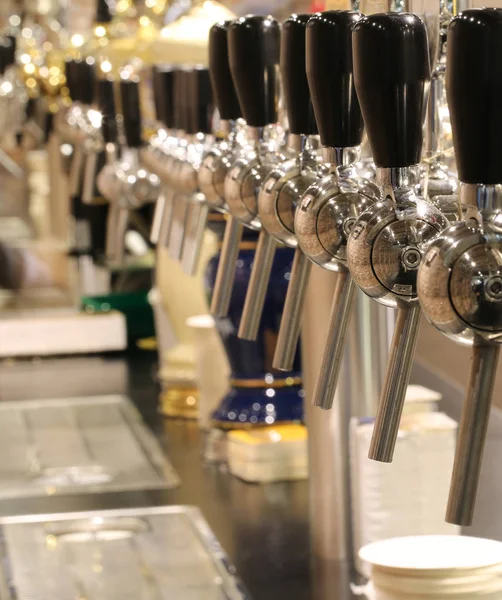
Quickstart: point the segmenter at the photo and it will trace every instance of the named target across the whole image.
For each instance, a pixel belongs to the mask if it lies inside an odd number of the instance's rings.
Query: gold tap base
[[[162,392],[160,396],[159,411],[162,415],[168,418],[175,418],[195,420],[199,415],[198,405],[199,395],[199,391],[196,387],[188,385],[170,385],[168,389]]]
[[[277,426],[292,426],[294,425],[299,426],[303,424],[299,421],[282,421],[271,424],[267,424],[263,422],[253,423],[230,423],[227,421],[221,421],[212,419],[211,422],[211,428],[215,429],[219,429],[227,431],[234,430],[241,430],[245,431],[254,430],[267,430],[277,428]]]

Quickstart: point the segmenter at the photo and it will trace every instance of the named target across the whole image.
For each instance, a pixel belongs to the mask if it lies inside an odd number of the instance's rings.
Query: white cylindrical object
[[[479,538],[448,536],[414,536],[384,540],[367,545],[360,552],[360,558],[371,566],[371,579],[366,594],[372,600],[439,600],[443,598],[451,600],[474,600],[479,597],[485,600],[499,600],[502,596],[502,542]]]
[[[394,461],[391,465],[368,460],[368,452],[373,425],[371,420],[353,418],[350,429],[350,475],[352,495],[351,512],[354,550],[357,570],[368,578],[369,566],[357,558],[358,550],[369,543],[402,536],[425,535],[458,535],[461,529],[445,522],[444,516],[453,464],[457,423],[442,413],[426,410],[435,407],[430,402],[418,402],[422,395],[428,399],[437,398],[432,393],[412,387],[408,405],[415,408],[406,411],[401,423]],[[425,409],[422,413],[418,407]]]

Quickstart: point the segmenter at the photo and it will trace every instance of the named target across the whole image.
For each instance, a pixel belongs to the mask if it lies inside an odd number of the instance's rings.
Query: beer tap
[[[96,83],[95,64],[94,58],[90,57],[81,60],[71,59],[66,61],[66,71],[67,83],[73,103],[63,120],[58,122],[61,133],[74,146],[74,153],[70,167],[69,182],[70,197],[79,196],[84,163],[86,146],[93,147],[95,139],[99,137],[99,130],[100,126],[99,115],[92,107]]]
[[[320,161],[317,152],[317,138],[313,137],[317,132],[305,68],[305,36],[307,23],[311,15],[298,15],[294,14],[285,21],[282,28],[280,66],[289,127],[288,146],[296,156],[275,167],[264,180],[258,196],[258,212],[262,227],[237,337],[248,340],[256,340],[261,319],[275,252],[278,242],[296,248],[292,272],[295,290],[301,291],[310,269],[310,263],[298,247],[294,229],[294,211],[301,195],[319,176]],[[282,339],[279,364],[285,361],[292,366],[298,338],[298,332],[291,341]],[[293,316],[294,308],[282,317],[299,321],[299,317]]]
[[[326,11],[310,18],[307,30],[307,74],[322,144],[325,162],[330,165],[330,172],[305,192],[295,213],[295,230],[300,248],[311,261],[326,269],[337,273],[337,283],[328,326],[328,336],[313,399],[315,405],[325,409],[331,408],[334,396],[356,289],[348,270],[346,256],[348,235],[358,216],[380,198],[379,190],[374,183],[360,176],[357,163],[364,127],[361,111],[354,86],[352,51],[352,31],[362,15],[352,11]]]
[[[198,181],[199,187],[210,207],[221,212],[228,213],[228,208],[224,195],[224,181],[230,167],[243,149],[238,137],[239,131],[237,122],[241,117],[241,111],[230,71],[228,51],[228,32],[231,21],[223,21],[212,26],[209,35],[209,70],[215,106],[218,110],[220,118],[218,140],[204,155],[198,173]]]
[[[448,34],[446,87],[460,187],[459,192],[461,203],[467,210],[465,221],[453,224],[428,248],[418,272],[418,294],[425,316],[446,336],[462,344],[473,346],[469,379],[459,432],[446,520],[461,525],[470,525],[472,521],[490,410],[491,401],[502,334],[502,120],[498,99],[502,83],[502,71],[499,58],[502,52],[502,9],[468,9],[452,19]]]
[[[188,204],[186,194],[182,191],[181,172],[182,166],[187,157],[188,149],[190,142],[190,133],[192,125],[188,108],[190,81],[190,69],[186,67],[175,71],[175,91],[174,102],[176,118],[180,126],[180,134],[179,141],[170,161],[170,182],[174,190],[172,202],[172,215],[169,230],[169,240],[168,245],[170,257],[180,262],[182,257],[188,212]]]
[[[124,257],[124,244],[130,210],[140,208],[149,202],[153,202],[158,195],[160,181],[157,175],[150,172],[143,166],[140,160],[140,150],[143,144],[141,114],[138,79],[136,75],[131,75],[129,71],[124,71],[119,84],[121,112],[123,119],[124,133],[126,144],[122,151],[122,156],[117,169],[116,174],[118,181],[118,207],[117,230],[114,235],[115,243],[114,253],[111,259],[116,262],[121,263]]]
[[[268,173],[285,157],[280,151],[283,141],[281,134],[276,125],[278,114],[280,31],[279,23],[270,16],[246,16],[231,22],[228,29],[228,46],[230,70],[242,112],[247,124],[247,136],[249,144],[229,169],[224,182],[224,194],[229,210],[229,217],[226,225],[212,300],[212,313],[216,316],[223,317],[227,315],[234,280],[239,244],[243,234],[243,226],[256,230],[260,229],[261,225],[258,215],[258,190]]]
[[[157,66],[152,69],[152,77],[153,91],[156,119],[160,126],[157,132],[153,137],[142,155],[145,163],[150,169],[158,175],[161,181],[161,192],[156,201],[150,239],[151,243],[165,246],[168,242],[168,238],[173,206],[172,198],[173,190],[170,184],[170,167],[172,156],[177,146],[178,140],[174,107],[174,85],[175,71],[173,67],[167,66]]]
[[[186,230],[184,236],[181,261],[183,270],[187,275],[193,275],[198,265],[209,209],[205,196],[199,189],[198,174],[204,154],[213,145],[212,124],[214,109],[208,68],[196,67],[189,73],[188,92],[188,106],[190,122],[190,132],[192,140],[187,149],[186,161],[181,165],[180,176],[181,189],[186,195],[188,206],[186,220]]]
[[[101,134],[105,150],[106,162],[104,166],[97,175],[96,185],[98,189],[109,202],[106,236],[105,256],[112,260],[116,252],[118,234],[124,235],[127,227],[128,215],[120,210],[119,203],[120,186],[116,174],[119,148],[118,137],[118,130],[116,118],[116,109],[114,79],[107,75],[98,79],[96,93],[97,105],[101,115]]]
[[[101,67],[110,63],[101,54],[108,41],[109,27],[112,21],[113,17],[109,4],[106,0],[97,0],[94,24],[94,34],[84,47],[84,54],[88,54],[86,61],[93,66],[94,83],[92,87],[93,93],[93,105],[88,108],[87,115],[89,125],[86,129],[87,134],[83,148],[85,154],[83,170],[82,203],[88,205],[94,203],[96,179],[98,173],[106,162],[105,143],[102,134],[102,116],[100,111],[95,108],[100,106],[95,97],[97,92],[96,82],[99,77],[106,74]]]
[[[353,281],[369,296],[381,303],[398,310],[395,328],[369,454],[372,459],[389,463],[392,459],[415,349],[421,315],[416,288],[417,270],[427,247],[448,224],[446,217],[436,208],[418,195],[417,190],[426,91],[430,80],[430,64],[427,32],[423,21],[415,15],[407,13],[374,14],[360,19],[354,29],[353,40],[354,81],[377,170],[377,181],[381,191],[381,200],[366,210],[357,220],[350,233],[347,248],[347,261]]]

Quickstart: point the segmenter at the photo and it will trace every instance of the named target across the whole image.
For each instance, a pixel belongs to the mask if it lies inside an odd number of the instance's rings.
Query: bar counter
[[[203,437],[195,422],[168,420],[159,415],[157,407],[159,388],[156,382],[156,353],[135,351],[126,355],[45,359],[28,361],[5,361],[0,367],[0,397],[1,401],[101,395],[106,394],[124,394],[130,397],[158,439],[181,479],[181,486],[170,491],[118,492],[100,494],[56,496],[40,500],[27,498],[0,501],[0,516],[153,506],[178,504],[198,506],[254,600],[330,600],[352,599],[346,565],[327,561],[314,561],[310,554],[308,524],[308,487],[306,482],[280,483],[261,485],[248,484],[230,475],[223,466],[203,463],[202,454]]]

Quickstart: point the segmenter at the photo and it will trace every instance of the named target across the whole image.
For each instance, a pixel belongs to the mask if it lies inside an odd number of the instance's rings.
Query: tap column
[[[356,289],[346,263],[347,242],[348,236],[357,218],[380,197],[378,186],[359,175],[357,165],[363,133],[363,119],[354,86],[352,52],[352,30],[362,16],[354,11],[328,11],[311,17],[307,32],[307,72],[325,160],[329,167],[329,174],[311,186],[304,194],[295,215],[295,229],[300,247],[311,261],[326,269],[337,273],[337,280],[328,327],[328,337],[313,399],[314,404],[323,408],[330,408],[334,397]]]
[[[212,311],[215,316],[226,317],[234,279],[238,249],[243,232],[243,225],[259,231],[261,225],[258,215],[258,190],[267,174],[282,157],[269,149],[277,147],[274,141],[264,144],[268,134],[267,127],[276,123],[278,118],[277,112],[279,85],[280,27],[277,21],[271,17],[247,16],[231,22],[228,29],[228,53],[230,70],[243,116],[247,124],[247,134],[250,144],[230,168],[225,178],[224,194],[229,210],[229,218],[226,226],[212,301]]]
[[[273,261],[277,245],[281,243],[296,249],[292,270],[292,289],[283,314],[283,322],[292,327],[281,327],[275,354],[279,359],[273,367],[286,370],[292,369],[299,333],[300,311],[295,309],[302,304],[299,297],[303,293],[310,269],[310,263],[298,248],[294,228],[294,213],[301,194],[319,177],[320,162],[316,153],[317,140],[311,137],[317,132],[305,69],[305,36],[310,15],[292,15],[283,24],[281,45],[280,66],[289,126],[288,145],[295,156],[279,165],[268,174],[261,186],[258,198],[258,211],[262,225],[255,259],[245,302],[238,337],[248,340],[255,340],[259,329]]]
[[[417,271],[426,248],[449,223],[441,212],[417,194],[417,166],[421,158],[423,121],[426,102],[425,95],[430,79],[430,63],[427,33],[423,21],[415,15],[404,13],[375,14],[359,20],[353,33],[353,52],[355,84],[376,167],[381,200],[363,213],[352,227],[347,246],[347,260],[353,280],[366,294],[382,304],[396,308],[398,312],[383,389],[381,395],[369,455],[372,459],[385,462],[392,461],[420,323],[420,311],[416,288]]]
[[[442,332],[455,341],[473,346],[470,374],[459,432],[446,520],[461,525],[468,525],[472,522],[488,423],[502,331],[502,239],[499,225],[502,208],[502,119],[498,99],[502,85],[502,66],[499,59],[502,51],[502,9],[473,9],[465,11],[454,17],[449,27],[446,78],[446,87],[460,186],[460,201],[467,210],[467,220],[450,226],[428,250],[419,269],[418,290],[420,301],[426,317]]]

